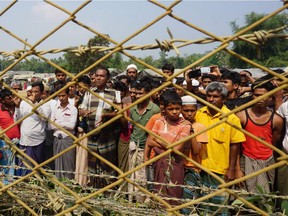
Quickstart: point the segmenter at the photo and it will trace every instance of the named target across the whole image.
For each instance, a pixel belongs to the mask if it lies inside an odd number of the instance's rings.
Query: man
[[[241,82],[240,86],[243,87],[248,87],[255,82],[255,79],[253,77],[251,72],[247,70],[242,70],[244,71],[240,71]]]
[[[45,141],[46,135],[45,130],[47,121],[43,118],[38,115],[39,114],[34,113],[24,119],[21,123],[20,130],[21,134],[20,143],[20,149],[22,150],[37,163],[42,163],[44,159],[44,155]],[[15,100],[16,110],[15,108],[15,113],[14,117],[16,121],[26,116],[31,113],[33,108],[30,104],[25,101]],[[44,90],[44,86],[42,82],[34,82],[32,85],[32,95],[26,98],[34,105],[36,105],[41,101],[41,96]],[[51,111],[48,106],[40,106],[37,110],[38,113],[46,117],[49,117]],[[24,169],[23,173],[17,173],[20,174],[25,174],[31,171],[25,170]],[[24,166],[23,161],[20,161],[20,166]]]
[[[230,71],[225,71],[221,76],[221,82],[224,83],[228,91],[228,96],[226,101],[224,102],[228,109],[233,110],[233,109],[242,105],[250,101],[251,101],[252,98],[248,96],[249,97],[240,98],[238,92],[241,81],[240,75],[238,72]]]
[[[104,67],[99,67],[94,70],[90,73],[91,81],[96,86],[90,90],[94,90],[94,94],[86,94],[82,102],[79,107],[79,116],[87,116],[88,120],[88,131],[93,130],[98,127],[102,124],[116,115],[115,109],[110,104],[99,98],[94,95],[95,94],[107,100],[112,103],[115,101],[115,90],[108,89],[106,84],[110,77],[110,73],[108,69]],[[99,131],[95,132],[92,136],[88,137],[88,147],[93,151],[116,166],[117,166],[117,144],[119,139],[120,129],[120,124],[118,120],[117,120],[107,126]],[[95,157],[91,154],[89,154],[88,162],[89,172],[95,174],[101,175],[102,174],[112,175],[116,176],[117,174],[115,170],[105,163]],[[102,188],[111,183],[111,179],[106,179],[98,177],[90,176],[90,184],[97,188]]]
[[[134,81],[132,82],[131,83],[129,89],[130,98],[129,103],[131,100],[131,104],[132,103],[136,101],[136,97],[135,90],[136,92],[135,86],[137,85],[138,81]]]
[[[77,119],[78,111],[74,104],[69,104],[69,94],[70,88],[67,88],[61,92],[57,95],[59,102],[52,110],[51,117],[51,121],[57,124],[58,126],[52,124],[51,127],[54,131],[53,136],[54,134],[53,152],[54,156],[60,153],[71,146],[73,142],[73,138],[71,138],[68,134],[61,130],[62,127],[71,133],[71,134],[75,134],[75,130]],[[66,172],[56,172],[56,177],[61,178],[65,177],[66,178],[71,179],[75,178],[73,173],[75,170],[75,148],[55,159],[55,170],[60,171],[68,171]],[[63,86],[55,90],[57,91],[63,88]]]
[[[217,76],[214,75],[210,73],[204,73],[203,75],[202,73],[201,80],[201,87],[204,89],[212,82],[217,80]]]
[[[138,75],[137,72],[138,74],[138,69],[136,65],[135,64],[131,64],[127,66],[126,70],[126,74],[128,79],[128,83],[132,83],[131,82],[136,80]]]
[[[16,91],[16,92],[21,91],[23,90],[21,82],[19,81],[13,80],[15,81],[12,81],[11,85],[10,85],[12,89]]]
[[[141,125],[145,126],[150,118],[155,114],[160,112],[160,108],[150,100],[150,96],[144,100],[140,101],[142,99],[149,93],[151,89],[150,85],[146,82],[140,82],[135,84],[135,90],[136,100],[140,102],[135,106],[130,109],[130,118]],[[147,137],[147,133],[139,127],[137,125],[133,125],[133,131],[131,135],[129,147],[129,169],[132,169],[139,165],[143,163],[144,157],[144,150],[145,144]],[[145,168],[141,169],[131,174],[131,180],[140,180],[144,181],[148,178],[146,176]],[[132,185],[128,185],[128,190],[130,193],[135,192],[137,193],[138,189]],[[138,201],[144,201],[145,197],[137,194],[136,199]]]
[[[208,130],[207,156],[206,154],[202,159],[202,165],[221,178],[226,181],[234,180],[235,176],[235,169],[239,146],[241,142],[245,141],[245,137],[243,133],[239,131],[227,123],[222,123]],[[226,113],[231,111],[224,105],[228,92],[224,84],[219,82],[211,82],[206,88],[206,101],[221,110],[221,113],[209,106],[206,106],[198,110],[196,117],[196,122],[202,123],[204,126],[209,127],[219,122],[222,113]],[[209,188],[217,188],[220,183],[208,174],[209,173],[201,172],[201,177],[203,184]],[[228,116],[227,122],[228,122],[238,127],[242,127],[239,119],[236,115],[232,114]],[[209,201],[215,204],[223,204],[228,197],[222,196],[216,196],[206,201]],[[211,208],[206,210],[214,211],[218,209],[213,207]],[[225,212],[228,210],[224,208],[225,209],[220,210]]]
[[[47,124],[46,127],[45,131],[46,133],[45,143],[44,158],[45,161],[53,157],[53,143],[54,139],[53,134],[54,131],[50,128],[50,124]],[[51,110],[56,106],[57,102],[56,100],[52,99],[50,100],[49,100],[41,106],[45,109],[50,110],[49,115],[50,113],[50,115],[46,117],[50,119],[51,115]],[[41,96],[41,100],[44,100],[50,96],[50,88],[47,84],[43,83],[44,87],[44,90]],[[52,161],[46,165],[52,170],[55,170],[54,161]]]
[[[91,90],[98,88],[96,86],[96,75],[94,70],[93,69],[90,73],[89,71],[89,75],[91,82],[91,88],[90,86]],[[109,73],[110,75],[110,72]],[[108,83],[108,80],[107,81]]]
[[[236,114],[240,119],[243,129],[259,138],[269,144],[275,146],[280,139],[284,122],[282,118],[277,114],[275,112],[268,109],[268,103],[272,100],[272,96],[268,96],[255,103],[250,107]],[[249,135],[245,135],[246,141],[242,143],[242,147],[241,168],[245,175],[253,173],[274,164],[274,159],[273,150],[267,146],[251,137]],[[275,175],[274,169],[273,169],[252,178],[245,180],[247,192],[258,193],[257,186],[261,186],[266,193],[272,192]],[[256,81],[257,85],[252,84],[252,97],[255,99],[266,94],[274,89],[273,83],[268,82],[261,84]]]
[[[9,90],[5,89],[3,89],[0,93],[0,127],[3,131],[4,130],[13,124],[14,124],[14,119],[13,117],[15,109],[15,105],[13,99],[12,94]],[[0,140],[0,165],[3,166],[8,166],[5,168],[0,168],[0,173],[4,175],[4,179],[3,182],[4,184],[8,184],[10,179],[12,179],[14,175],[15,175],[13,166],[15,165],[15,159],[10,146],[4,141],[6,140]],[[15,126],[5,132],[5,134],[10,140],[14,145],[18,144],[20,138],[20,134],[19,125],[15,125]]]

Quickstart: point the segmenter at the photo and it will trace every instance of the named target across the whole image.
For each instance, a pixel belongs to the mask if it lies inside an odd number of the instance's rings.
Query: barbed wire
[[[8,51],[1,50],[0,55],[16,61],[3,71],[1,75],[27,57],[34,55],[49,63],[56,68],[60,67],[44,57],[45,54],[70,53],[80,56],[88,52],[108,52],[105,56],[97,61],[75,76],[71,75],[73,79],[87,73],[88,70],[101,62],[116,52],[120,52],[139,63],[151,69],[155,69],[151,66],[126,52],[132,50],[142,50],[159,49],[166,52],[174,50],[176,54],[180,54],[180,48],[194,44],[205,44],[217,42],[223,43],[218,47],[171,77],[166,77],[162,72],[158,73],[167,79],[167,83],[153,91],[140,100],[123,109],[119,109],[119,115],[80,138],[70,134],[74,139],[73,145],[69,148],[40,165],[35,163],[35,167],[0,166],[3,169],[22,169],[32,172],[26,176],[20,177],[5,174],[0,175],[0,180],[6,180],[10,181],[8,185],[1,184],[1,197],[2,205],[8,207],[1,212],[12,212],[21,208],[33,215],[42,215],[44,211],[52,211],[48,213],[63,215],[80,214],[84,213],[100,215],[105,210],[118,212],[125,215],[150,215],[179,214],[172,208],[158,208],[162,201],[174,200],[183,203],[189,203],[193,199],[180,199],[162,196],[158,194],[154,195],[143,189],[141,192],[151,196],[148,204],[130,202],[126,199],[119,198],[137,194],[117,190],[117,187],[123,183],[141,187],[141,185],[159,185],[169,187],[178,187],[202,191],[209,194],[222,191],[231,195],[244,197],[251,196],[260,196],[266,199],[280,199],[287,200],[287,196],[282,196],[278,194],[271,194],[249,193],[247,191],[230,189],[231,184],[236,185],[237,181],[222,184],[220,190],[211,188],[185,185],[159,183],[157,182],[138,180],[134,182],[129,178],[130,174],[140,169],[166,155],[173,152],[183,157],[180,152],[172,149],[179,143],[168,143],[168,151],[125,173],[97,154],[92,152],[86,147],[82,146],[78,142],[105,127],[122,116],[125,111],[140,102],[145,100],[157,91],[161,90],[172,83],[172,79],[190,67],[200,63],[216,53],[223,50],[246,62],[265,70],[267,70],[262,66],[226,48],[229,43],[240,40],[257,46],[262,45],[273,39],[284,40],[288,39],[287,29],[287,25],[267,31],[262,30],[247,34],[255,27],[284,10],[288,8],[286,0],[284,6],[231,36],[220,37],[204,30],[176,16],[171,9],[181,1],[174,1],[168,6],[163,5],[159,2],[151,0],[151,3],[165,10],[165,11],[148,24],[140,28],[132,34],[127,36],[123,41],[118,42],[76,20],[76,13],[88,5],[90,1],[82,2],[78,8],[71,12],[50,1],[45,2],[69,15],[69,18],[65,20],[37,42],[33,46],[1,25],[0,29],[14,38],[24,45],[23,49]],[[119,194],[113,198],[107,197],[100,193],[103,188],[94,188],[86,186],[81,186],[74,182],[56,179],[53,174],[57,172],[77,174],[67,171],[46,169],[45,165],[70,150],[79,145],[119,173],[118,177],[103,174],[79,173],[88,177],[99,178],[119,182],[112,188],[108,188],[103,191],[112,194]],[[37,46],[69,22],[73,22],[96,35],[107,40],[114,45],[108,46],[89,46],[81,45],[77,47],[57,48],[46,50],[37,50]],[[175,39],[172,32],[167,28],[170,39],[163,40],[155,39],[155,43],[140,45],[125,45],[130,40],[166,16],[168,16],[208,36],[204,38],[192,40],[188,39]],[[195,206],[199,209],[203,205],[236,210],[236,212],[244,211],[252,214],[260,213],[254,209],[244,206],[248,203],[239,206],[221,205],[199,201]],[[50,123],[49,119],[37,113],[37,108],[55,96],[57,92],[33,108],[32,112],[14,124],[10,128],[21,122],[29,116],[35,113]],[[0,132],[0,137],[16,152],[21,155],[21,159],[29,159],[25,154],[20,152],[4,135],[9,128]],[[135,124],[150,134],[152,133],[128,117],[124,117],[131,123]],[[0,14],[3,15],[18,1],[12,1]],[[281,165],[285,163],[287,155],[281,151],[277,150],[281,155]],[[283,80],[282,84],[287,83],[287,79],[281,75],[277,75],[268,70],[269,73]],[[236,112],[236,109],[227,114],[222,113],[223,117],[220,123],[228,123],[225,116]],[[200,165],[196,165],[201,169],[215,177],[211,172]],[[54,123],[56,127],[67,133],[62,127]],[[102,97],[94,93],[96,97],[105,101]],[[287,86],[280,86],[276,90],[280,90]],[[196,136],[195,134],[186,138],[187,140]],[[12,89],[2,82],[5,88]],[[252,175],[260,174],[261,170]],[[271,166],[266,169],[276,168]],[[66,75],[71,73],[64,71]],[[191,204],[188,208],[193,208]],[[66,84],[65,88],[70,87]],[[19,95],[13,90],[14,94]]]
[[[111,51],[115,49],[115,47],[97,46],[90,46],[80,45],[77,47],[73,47],[58,49],[57,48],[53,49],[36,51],[37,50],[30,50],[22,49],[24,50],[4,51],[0,51],[0,55],[2,55],[5,57],[13,57],[14,59],[18,59],[25,55],[28,51],[33,53],[29,55],[37,55],[54,54],[64,52],[73,53],[77,56],[80,56],[88,52],[94,53]],[[157,43],[156,44],[136,45],[122,46],[122,50],[144,50],[159,49],[162,51],[169,51],[173,48],[177,54],[180,54],[179,48],[193,44],[206,44],[215,42],[219,42],[219,40],[212,38],[203,38],[201,39],[192,40],[178,39],[173,39],[161,41],[157,39],[155,39]],[[288,34],[282,33],[277,35],[277,32],[284,31],[288,26],[286,25],[281,27],[267,31],[265,30],[256,31],[253,33],[245,34],[233,39],[233,41],[242,40],[250,43],[254,45],[261,45],[265,43],[271,39],[288,39]],[[232,36],[221,37],[222,40],[226,40]],[[0,26],[0,30],[1,29],[8,33],[9,31]],[[169,28],[168,31],[169,35],[171,34]],[[175,45],[175,43],[180,43],[179,45]]]

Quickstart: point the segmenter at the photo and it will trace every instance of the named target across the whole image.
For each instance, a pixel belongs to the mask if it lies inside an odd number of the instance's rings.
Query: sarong
[[[75,148],[55,159],[55,174],[57,178],[63,178],[74,179],[75,165],[75,159],[76,153]],[[61,138],[54,137],[54,141],[53,150],[54,155],[61,153],[62,151],[71,146],[73,142],[72,138],[68,136],[69,137]],[[58,171],[65,171],[63,172],[56,172]],[[64,172],[67,171],[69,172]]]

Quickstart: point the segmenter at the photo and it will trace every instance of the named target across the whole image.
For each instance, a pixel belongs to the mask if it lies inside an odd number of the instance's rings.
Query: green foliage
[[[288,215],[288,200],[284,200],[283,202],[282,200],[281,206],[281,210],[282,210],[284,215]]]
[[[242,41],[235,41],[232,50],[241,55],[254,61],[258,60],[259,63],[267,66],[278,67],[288,66],[287,54],[288,40],[276,38],[273,38],[260,45],[256,46],[246,42]],[[265,30],[267,31],[281,27],[288,24],[288,13],[283,13],[277,15],[258,25],[253,29],[245,33],[246,34],[252,33],[256,31]],[[254,23],[265,16],[265,14],[258,14],[254,12],[246,15],[245,18],[245,25],[241,27],[235,23],[236,21],[231,22],[231,27],[234,33],[236,33],[250,25]],[[230,64],[234,67],[243,68],[249,68],[249,65],[241,60],[232,56],[231,56],[230,60]],[[278,33],[283,33],[287,32],[287,27],[286,29]]]
[[[0,59],[0,71],[2,71],[6,68],[13,63],[13,61],[8,59],[9,58],[3,58],[5,59]]]
[[[78,73],[96,62],[107,54],[108,54],[108,51],[100,52],[93,52],[89,50],[80,56],[78,56],[74,53],[70,52],[64,54],[64,59],[66,60],[67,64],[67,70],[68,70],[73,73]],[[107,39],[98,36],[94,36],[96,37],[90,39],[87,44],[88,47],[97,46],[103,46],[108,47],[110,43]],[[111,57],[104,61],[100,64],[106,65],[108,64]]]
[[[106,67],[111,68],[118,68],[116,69],[124,70],[123,65],[123,61],[122,54],[118,52],[114,54],[113,54],[112,58],[109,59],[107,64]]]
[[[253,195],[245,197],[246,200],[263,210],[269,214],[275,213],[276,204],[275,199],[271,198],[273,197],[263,196],[264,195],[275,195],[275,193],[271,192],[272,193],[267,193],[264,189],[264,188],[259,185],[256,185],[256,189],[258,193],[257,195]],[[245,205],[243,202],[237,199],[232,203],[232,206],[240,206]]]

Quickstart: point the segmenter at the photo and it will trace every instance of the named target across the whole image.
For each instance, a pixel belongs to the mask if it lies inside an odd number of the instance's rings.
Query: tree
[[[0,59],[0,71],[2,71],[6,68],[13,63],[13,60],[11,60],[7,58],[2,58],[4,59]]]
[[[203,65],[206,66],[218,65],[220,67],[229,67],[229,57],[230,57],[228,53],[225,51],[222,50],[218,52],[207,59],[203,62]],[[212,51],[210,51],[205,52],[208,53]]]
[[[64,58],[67,62],[67,70],[68,70],[74,73],[77,73],[85,69],[100,59],[108,53],[108,51],[98,52],[93,52],[89,49],[88,51],[81,55],[82,56],[77,56],[76,54],[69,52],[65,54],[64,53]],[[109,47],[110,42],[106,39],[99,36],[95,36],[94,38],[89,39],[89,40],[87,44],[88,47],[96,46],[100,46]],[[109,63],[109,62],[110,61],[106,60],[105,61],[101,63],[101,65],[105,65]]]
[[[285,39],[273,38],[259,46],[256,46],[246,42],[242,41],[235,41],[232,50],[254,61],[256,61],[266,66],[271,67],[279,67],[288,65],[287,54],[288,41]],[[261,30],[266,30],[266,31],[278,28],[288,24],[288,13],[283,13],[272,17],[268,20],[261,24],[255,27],[252,31],[246,32],[246,34]],[[235,23],[236,21],[230,23],[232,28],[233,33],[236,33],[248,26],[254,23],[258,20],[265,16],[265,14],[258,14],[252,11],[252,13],[245,15],[245,25],[241,27]],[[246,68],[250,66],[247,63],[231,55],[229,62],[231,67]],[[278,33],[283,33],[287,32],[287,27],[286,29]]]
[[[160,55],[160,59],[158,61],[158,67],[161,68],[162,68],[162,66],[168,62],[166,58],[168,55],[165,51],[162,51],[158,54]]]
[[[141,60],[150,65],[157,68],[157,65],[156,65],[154,60],[152,56],[150,54],[149,56],[142,58],[140,58]]]
[[[107,65],[105,65],[109,68],[116,68],[120,70],[123,70],[123,61],[122,54],[118,52],[116,53],[114,53],[112,57],[112,58],[109,59]]]

